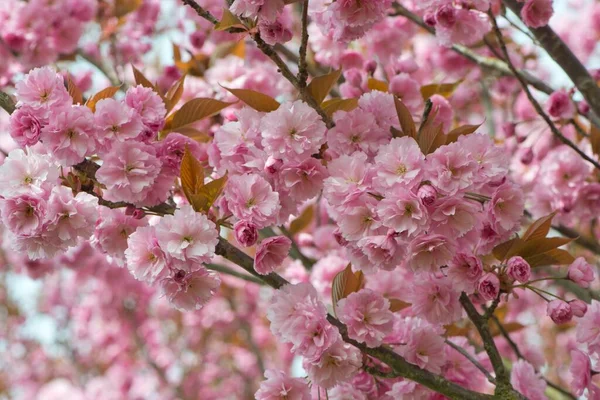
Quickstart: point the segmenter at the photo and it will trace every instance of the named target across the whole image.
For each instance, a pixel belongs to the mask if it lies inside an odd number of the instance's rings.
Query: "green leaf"
[[[600,155],[600,130],[596,125],[592,123],[591,126],[589,136],[592,148],[593,153],[597,155]]]
[[[314,207],[311,203],[311,205],[307,206],[299,216],[290,223],[289,232],[292,234],[296,234],[298,233],[310,225],[314,218],[315,212]]]
[[[446,136],[446,144],[449,144],[457,141],[459,137],[464,135],[468,135],[475,132],[481,125],[481,124],[477,125],[466,125],[456,128],[449,132]]]
[[[232,28],[239,28],[246,29],[245,25],[241,22],[237,16],[230,12],[228,8],[223,8],[223,15],[220,21],[215,25],[214,29],[217,31],[223,31]]]
[[[196,211],[199,211],[198,196],[197,197],[204,185],[204,170],[200,162],[192,155],[187,146],[186,146],[182,160],[180,170],[180,176],[182,189],[189,202]]]
[[[261,112],[270,112],[274,111],[278,109],[281,104],[271,97],[267,95],[253,90],[245,89],[231,89],[226,87],[222,87],[237,97],[249,106],[254,109]]]
[[[575,261],[575,259],[568,251],[561,249],[554,249],[544,253],[533,256],[526,259],[532,268],[549,265],[569,265]]]
[[[389,88],[389,84],[385,82],[374,78],[369,78],[367,84],[368,89],[372,91],[375,90],[383,92],[388,92]]]
[[[68,74],[66,79],[67,81],[67,88],[68,92],[72,99],[74,105],[75,104],[83,104],[83,95],[81,90],[75,83],[72,78],[70,74]]]
[[[508,258],[508,254],[510,253],[514,246],[515,249],[523,243],[523,240],[519,238],[515,238],[502,243],[498,245],[493,248],[492,253],[497,260],[502,261]]]
[[[136,67],[132,65],[132,68],[136,85],[141,85],[141,86],[149,88],[158,93],[154,85],[139,71]]]
[[[396,96],[394,96],[395,107],[398,117],[399,121],[402,131],[402,136],[408,136],[415,139],[417,135],[416,127],[412,115],[404,103]],[[401,137],[395,135],[393,137]],[[395,132],[398,130],[394,128]]]
[[[114,7],[114,13],[117,18],[120,18],[138,9],[142,5],[143,0],[115,0]]]
[[[395,312],[397,312],[407,308],[411,306],[413,304],[402,301],[398,299],[391,299],[389,300],[390,304],[390,311]]]
[[[317,104],[321,104],[329,93],[332,87],[336,84],[338,80],[341,75],[341,68],[328,74],[316,77],[312,79],[307,88],[309,94],[313,97]]]
[[[197,98],[187,102],[168,119],[166,129],[173,131],[190,124],[215,115],[225,108],[233,104],[209,98]]]
[[[164,99],[167,112],[168,114],[172,110],[182,97],[186,75],[184,74],[175,82],[167,92]]]
[[[546,237],[551,227],[552,220],[556,213],[556,211],[546,216],[540,218],[532,223],[525,233],[523,235],[522,239],[526,241],[535,239],[544,238]]]
[[[210,209],[214,203],[221,194],[223,190],[228,179],[227,174],[222,177],[214,180],[206,184],[200,188],[199,193],[195,197],[195,206],[196,211],[207,213]]]
[[[337,99],[332,99],[325,101],[321,104],[323,111],[331,118],[335,112],[340,111],[344,111],[348,112],[353,110],[358,107],[358,99],[354,98],[344,99],[335,98]]]
[[[456,89],[462,82],[462,80],[453,83],[433,84],[422,86],[420,90],[423,98],[425,100],[429,99],[432,95],[438,94],[446,98],[450,97]]]
[[[112,86],[102,90],[91,97],[87,100],[86,105],[89,109],[90,108],[94,113],[96,109],[96,105],[99,101],[104,99],[111,98],[120,90],[121,86]]]
[[[362,271],[353,272],[350,264],[348,264],[346,268],[335,275],[332,285],[332,303],[335,311],[338,301],[348,296],[348,295],[361,289],[364,283],[364,277]]]

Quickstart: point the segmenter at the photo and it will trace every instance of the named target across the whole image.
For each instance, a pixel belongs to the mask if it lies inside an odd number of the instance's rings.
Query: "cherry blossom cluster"
[[[513,0],[340,1],[249,0],[139,1],[9,1],[0,5],[0,60],[0,82],[17,102],[0,116],[0,188],[0,326],[0,339],[14,368],[0,370],[0,389],[7,385],[22,399],[186,398],[329,399],[442,399],[439,389],[494,393],[510,387],[530,399],[546,399],[561,391],[568,397],[600,400],[600,353],[598,285],[596,271],[600,183],[594,162],[598,157],[598,139],[591,127],[595,115],[576,87],[555,87],[535,46],[523,45],[531,29],[548,26],[557,2],[550,0],[517,0],[520,13],[506,12]],[[29,317],[11,302],[14,271],[42,281],[37,311],[53,318],[60,332],[56,353],[24,336]],[[553,17],[550,25],[580,60],[591,65],[600,33],[600,5],[573,1],[578,19]],[[173,128],[177,112],[198,97],[218,100],[219,110]],[[534,97],[564,138],[549,128],[507,65],[507,58],[525,73]],[[75,56],[89,60],[94,72],[78,69],[46,66]],[[157,44],[162,64],[172,51],[173,61],[161,66],[140,62]],[[321,79],[338,75],[322,99],[311,92]],[[94,95],[99,74],[115,88],[110,94]],[[389,366],[391,357],[413,372],[411,381]],[[130,62],[149,76],[132,84]],[[505,57],[495,32],[496,18],[510,55]],[[528,243],[529,228],[544,221],[545,228]],[[505,370],[504,377],[490,348],[496,348]],[[527,34],[511,41],[516,25]],[[302,61],[305,39],[309,50],[307,66]],[[236,89],[259,92],[244,98]],[[165,52],[163,35],[174,41]],[[100,37],[87,44],[87,33]]]
[[[0,69],[0,86],[4,86],[12,76],[21,69],[27,70],[34,67],[52,63],[61,55],[69,55],[77,49],[78,42],[84,30],[85,24],[94,19],[98,8],[98,3],[94,0],[70,0],[50,1],[40,0],[34,1],[6,0],[0,6],[0,57],[4,60]],[[44,16],[43,20],[40,15]]]

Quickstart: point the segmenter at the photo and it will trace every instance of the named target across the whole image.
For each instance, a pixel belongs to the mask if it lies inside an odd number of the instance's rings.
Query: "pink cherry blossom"
[[[218,234],[215,224],[204,215],[197,212],[189,205],[185,205],[175,211],[174,215],[163,216],[156,226],[156,237],[161,249],[169,256],[181,260],[196,262],[198,263],[207,262],[214,256],[214,252],[218,241]]]
[[[59,168],[56,162],[48,156],[34,153],[31,151],[26,152],[20,149],[16,149],[11,151],[0,167],[0,196],[5,197],[17,196],[21,194],[38,195],[48,192],[54,186],[58,184]]]
[[[44,224],[46,216],[47,208],[46,201],[42,198],[29,195],[20,195],[20,196],[4,199],[0,201],[0,212],[3,224],[15,235],[22,237],[31,237],[40,234],[44,228]]]
[[[53,235],[56,235],[61,241],[63,247],[75,246],[80,239],[87,240],[92,236],[95,224],[98,218],[98,199],[88,193],[80,192],[75,197],[70,189],[63,186],[53,187],[48,200],[47,207],[47,220],[51,225],[50,229]]]
[[[103,99],[96,104],[95,121],[97,127],[104,144],[108,146],[114,141],[124,142],[125,140],[136,138],[142,131],[143,127],[142,120],[135,110],[126,107],[119,101],[112,99]]]
[[[573,316],[573,312],[570,305],[566,302],[562,300],[557,299],[549,302],[547,306],[547,315],[557,324],[563,324],[571,320]]]
[[[519,256],[515,256],[510,258],[507,262],[507,267],[506,272],[511,278],[516,280],[522,283],[526,283],[530,279],[531,273],[531,268],[529,264],[526,260]]]
[[[591,362],[589,356],[579,350],[573,350],[570,352],[572,361],[570,367],[570,372],[572,377],[571,386],[575,391],[575,395],[581,396],[586,388],[590,387],[591,381]]]
[[[340,383],[350,380],[358,371],[362,364],[358,349],[346,343],[340,339],[327,349],[316,362],[312,363],[305,362],[303,366],[312,382],[326,389],[331,388]]]
[[[575,105],[571,100],[568,94],[564,90],[560,90],[552,93],[549,98],[546,106],[549,114],[553,117],[558,118],[569,119],[573,117],[575,113]]]
[[[104,194],[104,198],[111,201],[125,201],[133,203],[143,203],[148,195],[148,191],[154,183],[160,171],[160,162],[157,158],[154,148],[148,145],[133,141],[129,141],[121,144],[106,155],[100,168],[97,172],[96,176],[99,182],[105,185],[107,189]]]
[[[402,185],[410,188],[416,183],[421,176],[424,168],[424,157],[414,139],[407,137],[393,139],[388,145],[382,147],[379,151],[375,159],[375,163],[378,167],[377,174],[377,183],[384,188],[389,188],[395,185]]]
[[[349,337],[370,347],[375,347],[380,345],[384,337],[391,332],[393,314],[389,309],[390,305],[388,300],[384,298],[379,294],[369,289],[362,289],[339,301],[337,305],[337,314],[339,318],[348,328],[348,333]]]
[[[34,68],[27,74],[25,79],[17,82],[16,87],[17,105],[27,105],[35,109],[43,109],[46,113],[51,109],[56,109],[71,104],[71,99],[64,84],[62,77],[49,67]]]
[[[454,244],[447,238],[441,235],[433,234],[428,235],[421,235],[414,239],[410,244],[409,257],[407,262],[409,267],[416,272],[435,272],[442,266],[451,261],[454,248]]]
[[[137,115],[139,115],[144,126],[142,134],[142,139],[148,139],[153,138],[156,134],[164,125],[164,118],[166,114],[166,109],[164,103],[157,93],[151,89],[138,85],[127,90],[124,101],[127,106],[136,111]],[[132,121],[136,119],[133,117]]]
[[[136,279],[142,280],[151,284],[165,275],[167,270],[167,257],[165,253],[161,248],[158,240],[155,226],[149,226],[145,227],[140,227],[127,238],[127,248],[125,255],[127,267]]]
[[[483,299],[487,301],[494,300],[498,296],[500,289],[500,283],[498,277],[493,273],[489,272],[482,276],[479,281],[477,289],[478,293]]]
[[[203,268],[190,272],[186,272],[180,269],[174,272],[172,276],[167,278],[163,278],[160,282],[162,291],[167,298],[178,310],[185,311],[189,311],[200,310],[213,295],[219,287],[221,282],[217,275]]]
[[[279,198],[279,194],[273,191],[272,187],[265,179],[258,175],[254,174],[232,176],[228,181],[224,191],[224,197],[227,201],[228,208],[235,217],[252,223],[261,228],[275,222],[280,209]]]
[[[42,115],[34,109],[28,106],[22,106],[13,113],[12,113],[10,118],[9,133],[12,138],[22,147],[35,145],[39,141],[44,119],[39,119]]]
[[[521,11],[521,18],[526,25],[533,28],[538,28],[547,25],[554,12],[553,7],[552,0],[527,0]]]
[[[258,391],[256,392],[255,397],[258,400],[272,400],[283,399],[283,398],[291,400],[310,400],[311,398],[308,385],[302,378],[292,378],[288,376],[282,371],[270,369],[265,372],[265,380],[262,382]]]
[[[535,371],[532,365],[523,359],[519,359],[516,363],[513,364],[510,381],[514,388],[529,399],[534,400],[546,400],[547,398],[544,393],[547,385],[545,381]]]
[[[449,266],[448,272],[448,276],[457,290],[464,291],[469,294],[475,291],[480,278],[483,274],[483,266],[480,259],[471,254],[460,252],[453,256],[454,257]]]
[[[45,145],[49,147],[56,159],[60,161],[62,165],[67,166],[73,165],[79,163],[87,156],[91,155],[96,151],[98,136],[94,123],[94,116],[88,107],[82,106],[72,106],[55,113],[51,113],[48,119],[48,123],[42,130],[42,140]]]
[[[242,246],[247,247],[253,246],[257,242],[258,238],[258,231],[257,226],[249,222],[243,221],[238,221],[234,226],[234,231],[236,239]]]
[[[266,275],[272,272],[281,265],[289,253],[291,246],[291,240],[284,236],[274,236],[261,241],[257,248],[255,257],[254,266],[255,271],[262,275]]]
[[[569,267],[567,277],[571,280],[576,283],[580,286],[584,288],[588,288],[595,278],[595,275],[593,270],[589,263],[582,257],[578,257]]]
[[[289,158],[300,160],[317,152],[325,141],[326,127],[317,113],[309,106],[305,103],[300,101],[282,104],[277,110],[267,114],[263,118],[260,125],[262,133],[262,143],[266,151],[275,156],[285,156]]]
[[[581,318],[582,317],[586,314],[588,306],[587,305],[584,301],[577,299],[568,302],[570,306],[574,316]]]
[[[413,237],[426,230],[428,221],[428,215],[426,210],[416,195],[411,192],[404,189],[399,189],[392,192],[377,205],[377,212],[383,225],[409,237]]]
[[[425,274],[422,279],[415,283],[412,288],[410,299],[414,313],[424,318],[429,322],[433,324],[442,324],[447,325],[459,320],[462,316],[462,309],[459,300],[460,292],[456,291],[451,281],[446,278],[437,278],[431,275],[427,276]]]

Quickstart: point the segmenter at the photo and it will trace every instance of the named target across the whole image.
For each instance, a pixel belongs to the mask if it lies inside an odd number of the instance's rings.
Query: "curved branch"
[[[432,373],[408,362],[402,357],[388,348],[384,347],[370,348],[349,338],[345,326],[333,316],[328,315],[327,319],[333,325],[337,327],[346,342],[353,345],[364,353],[378,359],[388,365],[396,374],[421,384],[452,399],[463,400],[486,400],[495,398],[490,395],[474,392],[453,383],[441,376]],[[263,276],[258,274],[253,267],[254,262],[252,258],[223,238],[220,238],[215,252],[238,265],[251,274],[262,279],[269,285],[277,289],[290,282],[275,273]]]
[[[528,28],[550,56],[563,70],[569,77],[584,97],[590,107],[596,115],[600,115],[600,88],[595,81],[586,68],[570,49],[554,31],[549,25],[538,28]],[[515,0],[503,0],[504,4],[519,17],[523,5]]]
[[[545,113],[541,106],[533,96],[524,77],[522,75],[516,68],[510,59],[504,38],[498,26],[495,18],[490,11],[489,15],[495,33],[498,40],[506,61],[511,70],[520,83],[531,104],[549,127],[554,136],[558,138],[563,143],[572,149],[582,158],[591,164],[597,169],[600,170],[600,163],[599,163],[584,152],[575,144],[561,133],[551,120],[549,116]]]

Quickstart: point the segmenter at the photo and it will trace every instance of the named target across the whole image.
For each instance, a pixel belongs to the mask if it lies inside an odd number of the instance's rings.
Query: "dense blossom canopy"
[[[597,270],[600,253],[600,70],[593,70],[600,31],[600,4],[590,0],[52,0],[1,0],[0,5],[0,273],[0,398],[45,400],[196,399],[240,399],[277,400],[600,399],[600,296]],[[570,13],[558,11],[569,2]],[[553,79],[561,69],[566,78]]]

